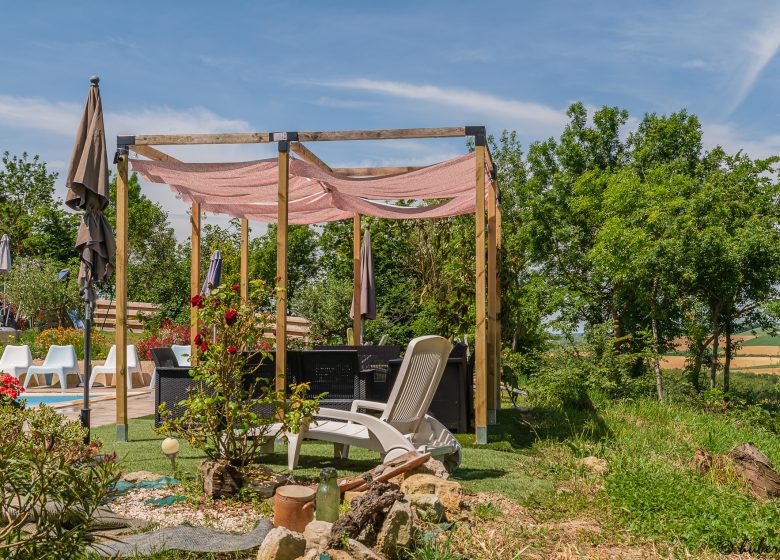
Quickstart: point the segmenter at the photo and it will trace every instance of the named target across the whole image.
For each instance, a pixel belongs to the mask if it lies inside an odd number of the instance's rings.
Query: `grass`
[[[700,476],[691,465],[695,452],[701,447],[715,454],[725,453],[739,443],[754,442],[776,465],[780,464],[780,440],[777,423],[753,421],[751,416],[708,411],[706,404],[680,395],[663,404],[649,398],[616,400],[594,397],[592,408],[563,410],[535,406],[529,415],[510,409],[499,410],[497,425],[490,428],[488,445],[476,447],[472,434],[457,435],[464,447],[462,467],[452,476],[470,493],[490,492],[486,502],[473,507],[474,523],[459,523],[444,541],[427,542],[411,557],[422,559],[498,558],[508,550],[524,550],[531,557],[584,557],[603,549],[605,557],[631,552],[648,557],[684,557],[719,558],[731,553],[780,554],[780,501],[754,501],[735,477]],[[153,432],[151,417],[130,421],[131,444],[114,442],[114,425],[94,429],[107,451],[117,451],[125,470],[149,470],[170,475],[170,465],[159,449],[162,436]],[[374,466],[379,458],[375,453],[353,448],[349,461],[332,459],[332,446],[316,442],[305,442],[296,476],[315,478],[324,466],[333,466],[342,474],[356,474]],[[776,376],[733,373],[734,393],[777,403],[779,399]],[[194,474],[203,455],[183,444],[179,459],[179,469]],[[607,474],[592,473],[582,466],[581,458],[597,455],[608,462]],[[282,445],[266,461],[276,470],[285,471],[286,457]],[[194,558],[174,555],[158,559]],[[677,394],[670,378],[671,394]]]
[[[773,336],[762,329],[757,329],[755,332],[755,337],[742,342],[742,346],[780,346],[780,336]],[[747,331],[738,334],[745,336],[754,336],[754,331]]]

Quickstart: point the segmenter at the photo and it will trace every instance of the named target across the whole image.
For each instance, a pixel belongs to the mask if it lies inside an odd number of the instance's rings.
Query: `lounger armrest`
[[[321,408],[315,417],[321,417],[355,423],[366,427],[377,440],[381,443],[383,448],[387,451],[394,448],[402,448],[410,450],[415,450],[414,445],[404,435],[391,425],[373,416],[367,414],[328,408]]]
[[[384,411],[386,407],[386,403],[376,402],[377,401],[358,400],[354,400],[351,405],[351,412],[357,412],[360,408],[379,411]]]

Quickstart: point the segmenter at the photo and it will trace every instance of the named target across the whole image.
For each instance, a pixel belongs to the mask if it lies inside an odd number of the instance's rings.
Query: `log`
[[[381,464],[362,475],[338,480],[341,493],[351,490],[360,491],[367,489],[367,485],[365,477],[367,474],[371,476],[371,480],[377,482],[383,482],[393,478],[427,462],[431,456],[429,453],[421,454],[416,451],[410,451],[394,459]]]
[[[243,484],[243,478],[240,472],[237,468],[225,461],[218,461],[204,460],[200,466],[200,470],[203,476],[203,489],[206,496],[213,498],[225,498],[233,496],[239,491]]]
[[[369,523],[374,523],[382,512],[387,510],[398,500],[402,499],[404,495],[401,491],[399,486],[393,483],[373,481],[371,474],[364,474],[364,479],[368,486],[366,493],[353,499],[350,512],[345,516],[340,518],[333,524],[327,548],[339,548],[349,538],[356,538]]]

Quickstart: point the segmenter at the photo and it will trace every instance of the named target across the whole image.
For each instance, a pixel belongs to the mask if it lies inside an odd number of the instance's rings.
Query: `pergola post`
[[[288,140],[278,141],[278,182],[277,205],[277,263],[276,286],[276,336],[275,385],[277,391],[284,391],[286,384],[286,348],[287,288],[288,212],[289,166],[289,145]]]
[[[502,326],[501,303],[501,268],[503,263],[502,246],[502,219],[500,203],[500,188],[496,178],[496,184],[497,202],[496,221],[496,240],[497,264],[495,272],[496,278],[496,342],[497,346],[496,353],[496,371],[497,375],[496,392],[496,409],[501,409],[501,382],[503,370],[502,369],[502,339],[501,334]]]
[[[475,152],[476,208],[475,212],[476,266],[476,292],[475,297],[476,307],[475,348],[476,413],[475,417],[476,439],[476,444],[486,444],[488,419],[487,402],[488,381],[487,376],[486,303],[486,269],[485,238],[485,182],[486,138],[484,132],[475,135]]]
[[[240,269],[240,294],[243,302],[248,302],[248,286],[249,250],[249,226],[248,219],[242,217],[241,222]]]
[[[362,326],[361,292],[362,288],[361,283],[361,218],[360,214],[355,214],[353,220],[353,331],[354,343],[358,345],[362,344],[361,330]]]
[[[116,352],[117,364],[116,387],[116,442],[128,442],[127,385],[127,272],[128,226],[128,156],[126,152],[117,154],[116,224],[116,259],[115,263],[116,283]]]
[[[497,354],[499,350],[497,320],[497,220],[496,212],[497,206],[497,196],[495,180],[491,180],[488,185],[488,267],[487,282],[488,288],[487,359],[487,375],[488,379],[487,394],[488,424],[493,426],[496,422],[497,401],[496,390],[499,385]]]
[[[191,259],[190,282],[190,295],[193,296],[200,292],[201,239],[201,212],[199,203],[193,202],[191,206]],[[198,312],[198,308],[194,306],[190,306],[190,323],[191,337],[190,335],[191,349],[190,360],[193,365],[196,363],[197,355],[197,346],[195,343],[195,338],[199,330]]]

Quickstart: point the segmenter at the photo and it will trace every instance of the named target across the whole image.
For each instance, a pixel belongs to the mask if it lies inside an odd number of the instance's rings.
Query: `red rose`
[[[191,298],[191,306],[201,308],[203,305],[203,298],[201,295],[197,294]]]
[[[240,286],[239,284],[235,284],[230,288],[234,291],[238,291],[240,290]]]
[[[228,310],[225,314],[225,321],[228,326],[230,326],[234,324],[237,320],[237,311],[232,309]]]
[[[195,335],[194,342],[196,345],[200,345],[203,341],[204,343],[204,338],[201,332]]]
[[[207,352],[209,347],[209,346],[208,342],[204,340],[200,345],[199,347],[202,352]]]
[[[227,348],[227,352],[230,354],[234,354],[237,352],[237,348],[233,346]]]

